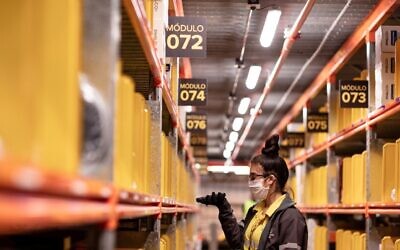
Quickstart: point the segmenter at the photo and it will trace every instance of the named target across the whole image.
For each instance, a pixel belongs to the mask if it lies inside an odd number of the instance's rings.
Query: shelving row
[[[114,249],[115,239],[120,237],[120,228],[126,220],[149,221],[148,235],[136,244],[143,244],[148,241],[155,241],[160,248],[161,225],[173,226],[193,217],[197,210],[194,201],[198,178],[188,140],[180,121],[181,113],[176,103],[177,82],[180,74],[190,75],[190,62],[186,60],[179,66],[180,59],[169,58],[172,70],[169,75],[165,70],[166,58],[160,55],[154,40],[153,26],[156,22],[147,16],[142,1],[95,1],[91,0],[55,1],[18,1],[0,3],[2,34],[6,37],[0,46],[2,57],[0,61],[0,107],[0,200],[0,235],[29,234],[56,228],[63,231],[94,224],[103,231],[96,241],[103,243],[103,249]],[[171,12],[183,16],[182,1],[172,1]],[[179,231],[180,237],[192,237],[194,231],[191,223],[190,230]],[[161,1],[168,7],[165,11],[167,19],[169,1]],[[144,1],[152,7],[157,1]],[[174,218],[165,223],[161,220],[169,217]],[[11,18],[17,21],[6,25]],[[156,249],[151,246],[145,245],[149,249]]]
[[[379,1],[376,7],[322,71],[309,89],[299,99],[298,104],[278,126],[278,129],[286,125],[303,106],[303,128],[307,127],[307,114],[317,111],[328,114],[328,133],[313,133],[305,132],[305,148],[290,149],[290,157],[288,164],[291,173],[290,186],[296,191],[295,198],[299,208],[314,225],[309,231],[313,249],[330,249],[329,246],[338,249],[387,249],[384,242],[391,237],[394,245],[395,239],[400,233],[393,229],[397,227],[400,216],[398,197],[399,182],[398,165],[399,150],[397,141],[400,136],[397,128],[400,123],[400,99],[397,94],[398,84],[397,78],[400,73],[396,68],[400,65],[400,50],[395,50],[397,41],[392,41],[387,34],[381,39],[379,33],[397,34],[398,23],[394,19],[399,14],[395,11],[398,5],[393,2],[386,4],[387,10],[386,15],[373,18],[375,11],[383,6],[385,1]],[[350,80],[360,84],[368,84],[368,96],[359,102],[365,106],[344,107],[342,94],[340,90],[342,82]],[[379,46],[393,47],[390,55],[380,51]],[[359,65],[359,70],[355,71],[348,70],[356,61]],[[361,34],[360,28],[367,24],[372,25]],[[332,64],[332,62],[339,59],[340,63]],[[389,17],[394,11],[394,18]],[[365,57],[364,61],[357,59]],[[364,39],[365,47],[361,44]],[[360,42],[355,45],[356,40]],[[391,26],[387,27],[388,22]],[[354,46],[351,50],[347,49]]]

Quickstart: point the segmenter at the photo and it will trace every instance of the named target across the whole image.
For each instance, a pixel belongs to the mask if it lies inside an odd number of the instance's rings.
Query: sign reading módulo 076
[[[168,20],[168,25],[166,31],[166,57],[206,57],[207,42],[206,27],[206,22],[204,18],[194,17],[176,17],[171,16]]]

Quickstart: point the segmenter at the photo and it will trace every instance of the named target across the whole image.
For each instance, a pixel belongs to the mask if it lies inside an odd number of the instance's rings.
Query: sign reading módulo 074
[[[166,31],[166,57],[206,57],[207,42],[206,27],[206,22],[204,18],[194,17],[176,17],[171,16],[168,20],[168,25]]]

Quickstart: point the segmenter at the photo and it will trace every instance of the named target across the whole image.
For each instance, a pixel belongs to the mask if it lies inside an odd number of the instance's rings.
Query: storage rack
[[[13,159],[0,160],[0,235],[6,235],[23,234],[56,228],[61,229],[95,224],[100,226],[101,233],[98,239],[99,249],[115,249],[116,231],[124,219],[132,220],[134,219],[148,221],[151,217],[153,225],[150,233],[146,240],[145,249],[159,249],[162,227],[175,227],[179,224],[185,224],[187,219],[191,219],[198,209],[193,203],[184,203],[169,197],[163,197],[160,193],[159,183],[152,188],[150,193],[142,193],[130,190],[124,190],[109,182],[107,178],[101,179],[90,177],[73,177],[48,171],[34,166],[28,166]],[[178,108],[166,83],[166,76],[162,71],[163,66],[157,55],[150,27],[140,0],[108,1],[86,0],[84,9],[93,4],[97,7],[91,10],[92,18],[97,18],[102,15],[104,23],[91,22],[95,25],[103,26],[111,30],[118,29],[118,22],[113,22],[119,19],[119,8],[123,6],[128,13],[133,27],[150,68],[158,96],[154,102],[160,107],[165,104],[175,127],[172,137],[181,143],[182,151],[180,157],[186,160],[186,165],[193,179],[192,185],[198,185],[199,178],[198,173],[194,166],[194,159],[185,133],[180,122]],[[107,59],[111,59],[109,63],[114,63],[117,55],[118,42],[108,40],[107,48],[111,52]],[[190,63],[189,59],[184,59],[180,70],[180,74],[187,77],[191,75]],[[182,1],[174,0],[172,4],[172,13],[176,15],[183,15]],[[157,121],[159,130],[152,131],[152,135],[160,138],[161,130],[161,116]],[[161,153],[160,144],[153,146],[157,149],[153,153]],[[96,52],[89,49],[85,53],[92,54]],[[100,39],[96,37],[85,37],[84,39]],[[155,160],[161,161],[159,154]],[[175,245],[175,242],[169,244]]]
[[[282,131],[289,123],[320,91],[324,87],[328,84],[327,93],[329,116],[329,126],[331,126],[331,120],[338,117],[332,117],[333,98],[331,90],[336,83],[336,75],[363,44],[365,45],[370,92],[368,114],[357,121],[353,121],[350,125],[338,132],[328,134],[327,139],[316,145],[310,145],[302,154],[292,157],[288,164],[289,169],[296,170],[310,166],[322,159],[326,162],[327,168],[326,174],[327,184],[326,196],[329,204],[315,205],[299,204],[298,207],[301,211],[309,216],[314,217],[327,228],[326,241],[315,243],[324,249],[329,249],[328,243],[335,243],[335,230],[339,229],[335,223],[335,216],[363,216],[365,223],[365,241],[367,249],[377,249],[382,239],[382,235],[378,235],[378,229],[375,223],[377,217],[394,216],[400,215],[400,204],[396,202],[371,202],[348,204],[341,204],[339,199],[340,187],[339,179],[341,175],[338,164],[338,157],[335,152],[335,146],[350,149],[346,142],[364,137],[367,156],[365,175],[366,197],[370,197],[371,189],[370,183],[371,175],[371,151],[376,149],[379,145],[377,139],[377,126],[383,124],[393,118],[398,119],[400,112],[400,97],[380,107],[375,107],[374,99],[375,91],[375,47],[374,32],[400,5],[399,1],[387,1],[383,0],[378,2],[375,8],[368,17],[364,20],[323,69],[310,86],[299,99],[290,111],[278,125],[273,133]]]

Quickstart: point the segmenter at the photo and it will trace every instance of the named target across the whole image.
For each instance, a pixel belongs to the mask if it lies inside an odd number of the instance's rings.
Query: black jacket
[[[287,194],[285,198],[278,209],[273,214],[266,225],[264,229],[259,243],[258,250],[269,250],[296,249],[307,250],[307,241],[308,235],[306,222],[304,217],[294,205],[294,203]],[[229,244],[232,249],[243,249],[244,239],[244,234],[250,222],[256,213],[254,206],[250,208],[245,218],[241,223],[237,223],[230,205],[220,209],[219,218],[226,238]]]

